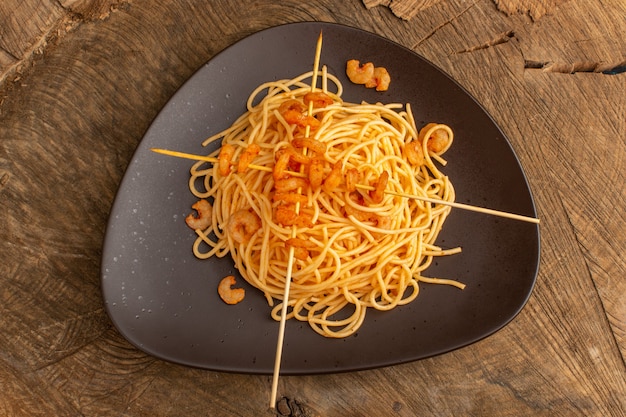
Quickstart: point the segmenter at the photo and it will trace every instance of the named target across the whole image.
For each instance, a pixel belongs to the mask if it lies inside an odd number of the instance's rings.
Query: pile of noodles
[[[197,198],[209,200],[213,206],[211,227],[197,231],[198,237],[192,249],[198,258],[231,256],[244,279],[263,292],[272,310],[272,317],[279,321],[289,262],[293,262],[287,317],[308,322],[315,331],[327,337],[344,337],[354,333],[363,322],[367,309],[387,310],[412,302],[419,294],[419,282],[448,284],[463,288],[461,283],[422,275],[435,257],[459,252],[461,248],[443,249],[434,244],[449,212],[449,207],[405,197],[411,195],[454,201],[454,190],[449,180],[439,169],[445,162],[441,156],[452,143],[452,131],[448,126],[431,124],[422,133],[417,130],[409,105],[389,104],[347,103],[341,100],[342,87],[337,78],[323,71],[321,89],[334,99],[334,103],[311,112],[322,124],[307,134],[326,145],[326,152],[322,156],[327,172],[338,161],[342,162],[344,172],[354,167],[359,171],[362,185],[374,184],[384,171],[390,175],[382,203],[373,203],[366,186],[349,192],[343,184],[331,190],[323,188],[301,190],[308,200],[298,208],[313,218],[312,225],[305,227],[284,226],[275,220],[275,207],[283,203],[273,200],[274,184],[272,169],[276,161],[276,152],[288,146],[300,129],[287,123],[278,110],[283,101],[294,99],[301,100],[311,87],[304,81],[312,77],[311,71],[296,78],[264,83],[249,96],[246,112],[227,129],[207,139],[204,146],[220,140],[235,147],[234,162],[252,142],[258,144],[261,150],[252,163],[267,170],[248,168],[244,173],[233,172],[224,176],[210,163],[199,161],[191,167],[190,189]],[[261,228],[246,243],[238,243],[228,234],[226,225],[233,214],[242,209],[250,210],[260,218]],[[305,259],[291,259],[285,241],[294,236],[308,242],[309,256]],[[427,142],[431,132],[442,128],[449,136],[449,145],[438,153],[430,151]],[[405,146],[416,140],[424,153],[424,163],[417,165],[408,163]],[[217,158],[219,149],[210,154]]]

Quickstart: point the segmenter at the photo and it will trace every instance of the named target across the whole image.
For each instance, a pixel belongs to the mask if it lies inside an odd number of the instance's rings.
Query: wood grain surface
[[[415,0],[227,1],[3,0],[0,11],[0,416],[537,416],[626,416],[626,115],[626,2],[619,0]],[[114,195],[135,148],[157,113],[182,83],[219,51],[254,32],[283,23],[311,20],[342,23],[380,34],[419,53],[449,74],[480,102],[509,137],[527,175],[541,220],[541,264],[536,286],[527,305],[511,324],[487,339],[451,353],[411,363],[374,370],[325,375],[280,377],[278,409],[268,410],[271,376],[232,374],[194,369],[161,361],[133,347],[115,329],[104,310],[99,273],[103,235]]]

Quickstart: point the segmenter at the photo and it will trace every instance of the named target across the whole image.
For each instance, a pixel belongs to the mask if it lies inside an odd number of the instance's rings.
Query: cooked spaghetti
[[[247,102],[247,111],[227,129],[205,140],[204,146],[221,140],[221,147],[211,153],[219,163],[197,162],[192,166],[189,187],[194,195],[211,203],[211,226],[196,230],[198,237],[193,246],[194,255],[201,259],[231,255],[237,268],[245,280],[265,294],[275,320],[280,320],[288,264],[293,261],[287,317],[308,322],[315,331],[325,336],[339,338],[353,334],[362,324],[368,308],[387,310],[409,303],[419,295],[419,282],[448,284],[463,288],[457,281],[422,276],[435,257],[459,252],[460,248],[444,249],[437,246],[435,241],[450,210],[448,206],[406,198],[408,194],[453,202],[454,190],[449,180],[436,166],[447,163],[441,155],[452,145],[453,131],[446,125],[430,124],[418,131],[409,105],[354,103],[343,102],[341,82],[323,69],[321,89],[311,95],[311,71],[296,78],[265,83],[252,92]]]

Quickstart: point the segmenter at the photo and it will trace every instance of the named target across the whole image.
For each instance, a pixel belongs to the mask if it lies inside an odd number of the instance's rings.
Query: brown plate
[[[468,93],[437,68],[413,52],[382,37],[352,28],[328,23],[296,23],[271,28],[249,36],[221,52],[198,70],[176,93],[157,116],[135,152],[122,181],[112,209],[104,243],[102,263],[102,288],[106,309],[120,333],[141,350],[168,361],[213,370],[272,374],[279,324],[270,318],[270,310],[261,292],[245,285],[247,294],[243,303],[228,307],[218,297],[216,290],[220,277],[237,273],[230,258],[199,261],[190,251],[195,235],[183,222],[195,199],[187,188],[191,161],[155,154],[150,147],[168,148],[191,153],[206,153],[200,144],[204,138],[229,126],[245,109],[245,101],[252,90],[264,81],[293,77],[312,69],[316,40],[321,30],[324,38],[321,62],[345,84],[344,100],[411,103],[418,126],[433,121],[449,124],[455,132],[455,143],[445,156],[449,163],[443,170],[454,183],[457,201],[535,217],[535,206],[524,174],[508,140],[481,106]],[[369,311],[359,332],[345,339],[327,339],[315,333],[305,322],[287,322],[281,374],[311,374],[365,369],[407,362],[451,351],[491,335],[512,320],[525,304],[534,286],[539,262],[539,228],[533,224],[454,209],[437,241],[442,247],[463,247],[463,253],[439,259],[429,268],[428,274],[456,279],[468,285],[464,291],[448,286],[422,285],[417,299],[412,304],[387,312]],[[345,61],[354,58],[386,67],[393,78],[389,91],[382,93],[351,84],[345,77]]]

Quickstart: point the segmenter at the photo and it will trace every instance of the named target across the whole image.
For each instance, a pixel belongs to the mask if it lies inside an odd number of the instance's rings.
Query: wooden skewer
[[[452,202],[439,199],[386,190],[385,193],[388,194],[416,200],[449,206],[455,208],[506,218],[533,223],[539,224],[540,220],[537,218],[476,206],[456,202]],[[217,163],[217,158],[180,152],[155,148],[151,148],[152,151],[166,155],[195,160],[199,160]],[[249,164],[250,168],[272,173],[272,168],[259,165]],[[300,172],[287,171],[289,175],[303,178],[307,176]],[[357,184],[356,187],[366,190],[374,190],[373,186]]]
[[[539,224],[540,220],[537,218],[515,214],[513,213],[491,209],[460,203],[443,200],[429,197],[413,195],[406,193],[398,192],[389,190],[385,190],[386,194],[398,196],[410,199],[413,199],[431,203],[444,205],[452,207],[496,216]],[[375,190],[373,186],[357,184],[355,187],[367,190]]]
[[[290,287],[291,282],[295,250],[294,246],[290,246],[288,256],[288,262],[285,280],[285,284],[283,296],[283,303],[281,311],[281,317],[279,325],[279,332],[277,342],[270,401],[270,409],[274,409],[276,405],[278,382],[282,357],[286,319],[288,307]],[[311,92],[314,92],[316,88],[322,44],[322,33],[320,32],[317,42],[311,84]],[[310,102],[308,108],[308,114],[311,115],[314,103]],[[296,226],[293,226],[291,235],[292,239],[296,237]],[[310,133],[310,127],[306,126],[305,137],[308,137]],[[298,214],[301,205],[297,203],[295,209]],[[303,170],[301,167],[300,175],[303,175]],[[307,151],[305,147],[303,151],[305,155]],[[299,187],[297,192],[302,193]]]
[[[194,154],[176,151],[158,148],[151,148],[152,151],[158,153],[170,156],[199,161],[204,161],[208,162],[217,163],[218,159],[214,157]],[[254,169],[267,172],[273,172],[272,168],[260,165],[253,164],[249,164],[248,167]],[[297,173],[293,172],[287,172],[291,175],[304,177],[304,174]]]

